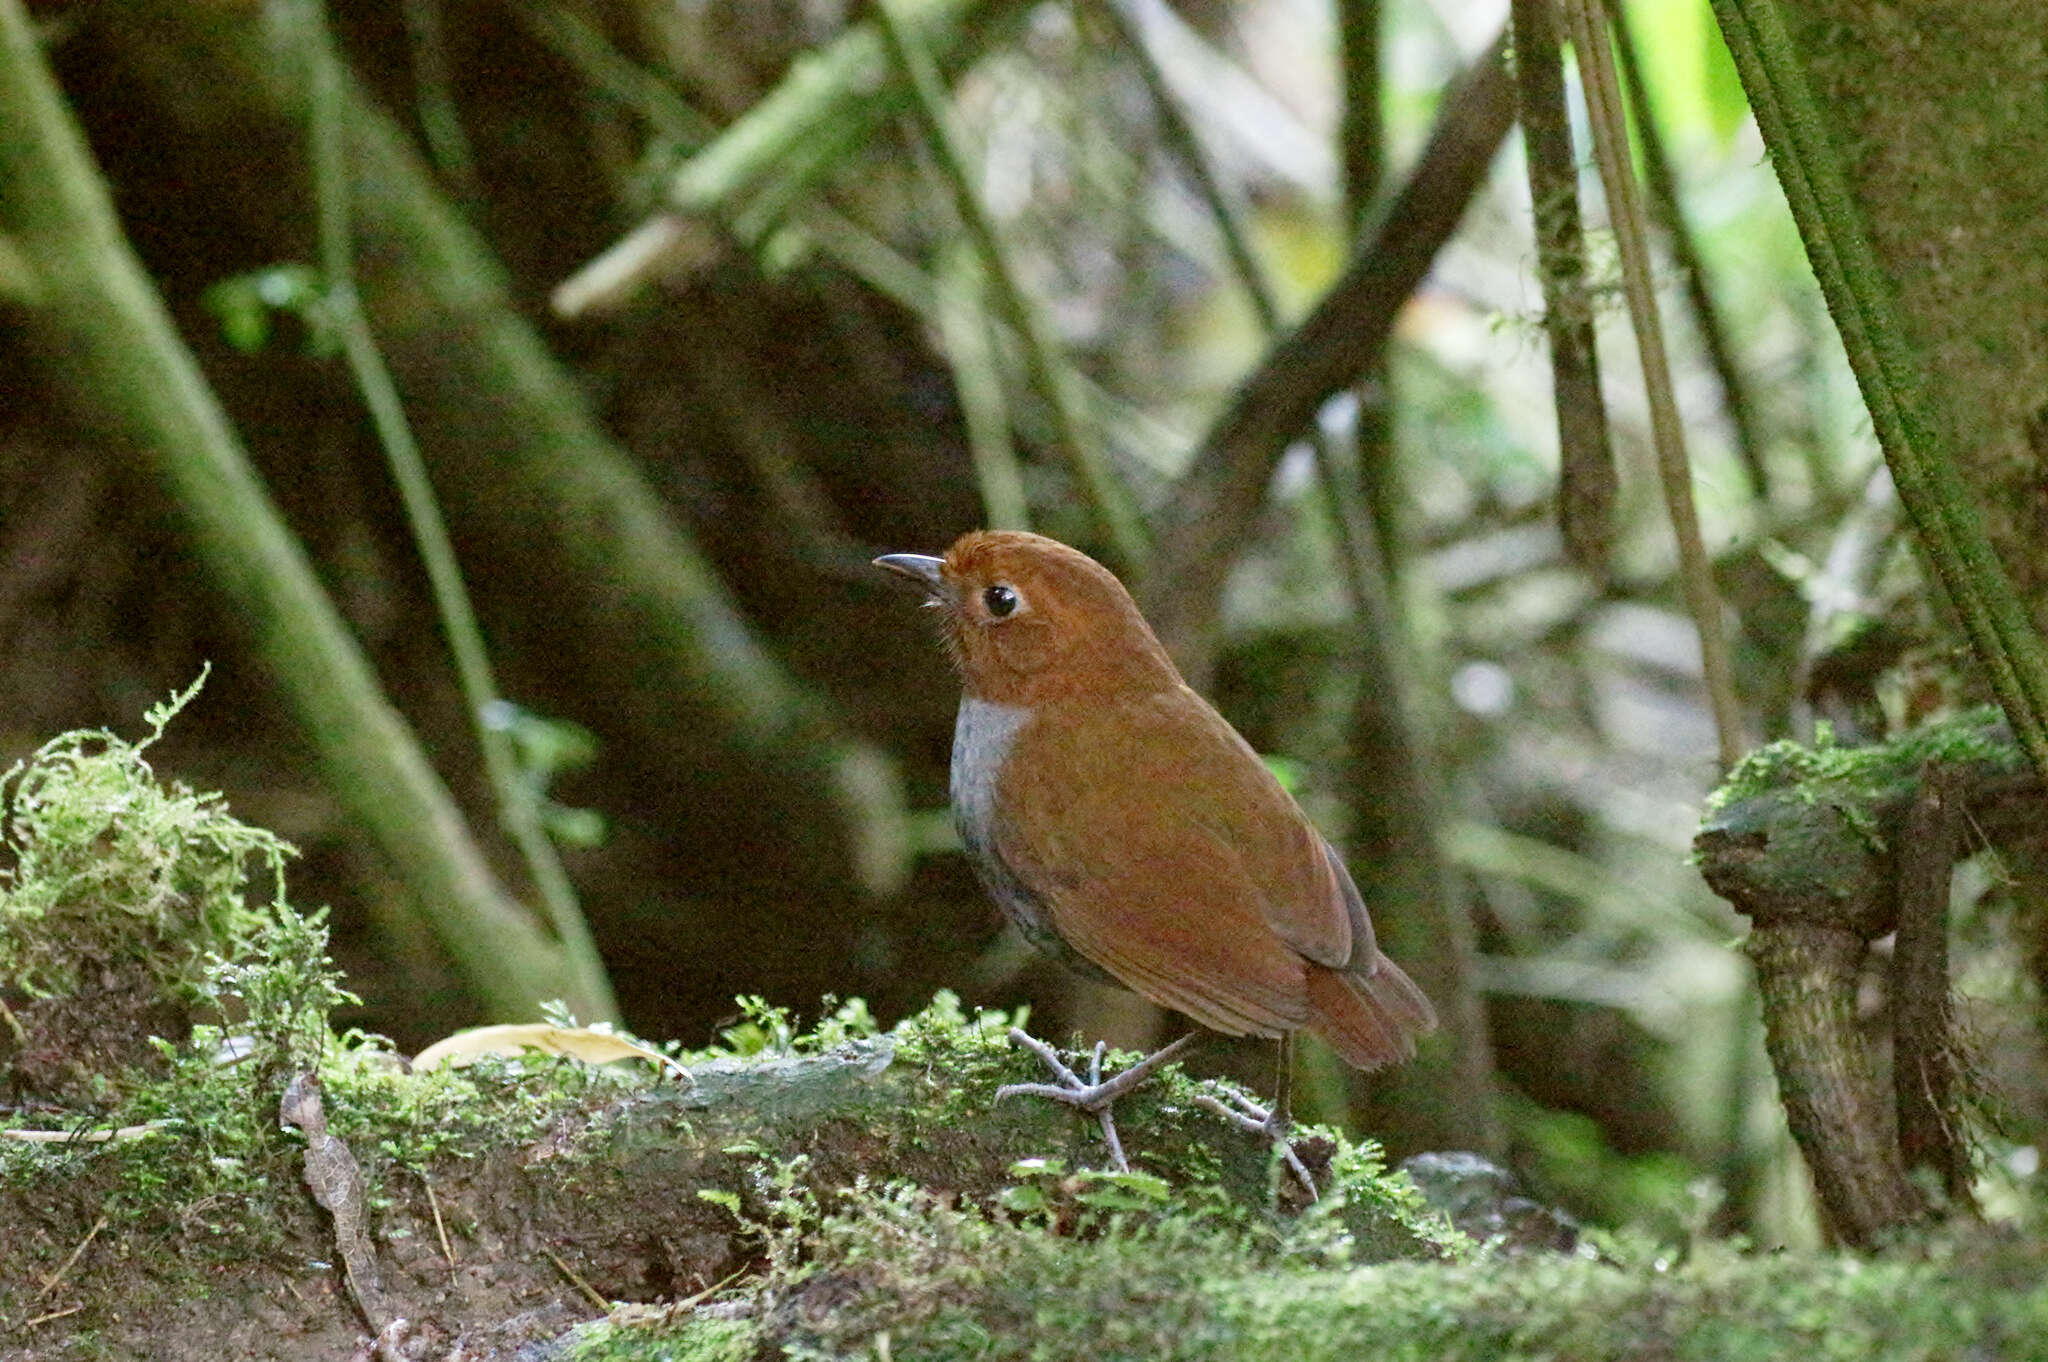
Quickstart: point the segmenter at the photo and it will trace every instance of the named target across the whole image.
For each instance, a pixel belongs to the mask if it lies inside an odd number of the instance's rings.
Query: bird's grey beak
[[[944,560],[933,556],[904,553],[882,555],[873,560],[874,565],[917,584],[930,598],[942,598],[946,593],[942,572]]]

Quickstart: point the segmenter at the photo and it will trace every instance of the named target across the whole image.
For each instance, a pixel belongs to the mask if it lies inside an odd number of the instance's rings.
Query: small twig
[[[693,1308],[727,1286],[750,1270],[750,1266],[744,1264],[717,1281],[710,1284],[689,1296],[673,1302],[668,1310],[677,1313]]]
[[[373,1333],[381,1332],[393,1318],[383,1298],[376,1257],[366,1226],[367,1189],[359,1164],[346,1144],[328,1130],[319,1080],[315,1074],[306,1072],[293,1076],[280,1099],[279,1120],[303,1131],[307,1142],[303,1160],[303,1178],[315,1202],[330,1214],[337,1249],[350,1295]]]
[[[913,97],[912,106],[960,222],[976,252],[999,311],[1017,337],[1026,376],[1050,416],[1058,443],[1123,569],[1140,567],[1147,559],[1147,536],[1128,492],[1116,478],[1098,443],[1084,431],[1076,385],[1037,307],[1025,293],[1013,261],[975,187],[966,140],[952,118],[939,69],[922,36],[898,12],[904,0],[878,0],[874,7],[888,51],[908,82]]]
[[[584,1295],[599,1312],[609,1313],[612,1307],[610,1303],[602,1296],[558,1254],[551,1248],[544,1245],[541,1249],[562,1275]]]
[[[723,247],[714,230],[698,220],[671,212],[657,212],[562,282],[550,293],[549,305],[556,316],[569,320],[616,311],[631,300],[652,275],[685,275],[704,262],[715,259]]]
[[[1616,88],[1614,65],[1599,0],[1565,0],[1587,105],[1594,149],[1621,258],[1624,288],[1637,342],[1660,478],[1677,545],[1680,581],[1700,640],[1704,684],[1715,721],[1722,768],[1731,770],[1747,747],[1719,596],[1701,534],[1683,430],[1665,350],[1648,251],[1646,220],[1629,156],[1626,122]]]
[[[85,1308],[85,1303],[81,1302],[72,1306],[46,1313],[26,1320],[20,1327],[24,1332],[40,1325],[78,1313]]]
[[[37,1294],[37,1299],[51,1295],[98,1234],[108,1223],[107,1215],[101,1214],[87,1234],[74,1248],[64,1261],[55,1271],[44,1278],[43,1286]]]
[[[142,1124],[111,1129],[93,1129],[54,1131],[27,1129],[14,1129],[0,1130],[0,1137],[28,1143],[50,1144],[99,1143],[138,1139],[164,1129],[169,1123],[163,1119]]]
[[[457,1266],[457,1260],[452,1248],[436,1193],[431,1180],[423,1172],[420,1176],[427,1195],[439,1242],[445,1260],[451,1268]]]

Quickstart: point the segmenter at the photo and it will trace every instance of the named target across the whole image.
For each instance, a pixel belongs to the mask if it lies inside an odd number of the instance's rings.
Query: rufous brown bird
[[[1075,955],[1150,1000],[1227,1035],[1281,1038],[1302,1029],[1321,1035],[1350,1065],[1370,1069],[1407,1057],[1436,1020],[1426,996],[1377,946],[1368,910],[1343,862],[1247,742],[1184,680],[1119,580],[1091,557],[1054,540],[1030,533],[982,531],[960,537],[943,557],[890,553],[875,563],[918,584],[936,610],[964,688],[952,749],[951,804],[958,832],[987,891],[1033,944]],[[1121,1164],[1107,1104],[1187,1044],[1188,1036],[1108,1082],[1083,1083],[1020,1033],[1058,1072],[1062,1084],[1017,1086],[1097,1113]],[[1284,1089],[1263,1130],[1284,1122]]]

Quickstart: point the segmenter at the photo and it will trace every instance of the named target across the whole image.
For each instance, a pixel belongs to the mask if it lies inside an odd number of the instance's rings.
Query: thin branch
[[[1587,102],[1594,148],[1621,257],[1624,288],[1636,337],[1661,482],[1678,549],[1680,582],[1700,640],[1705,688],[1716,725],[1721,766],[1728,770],[1740,759],[1747,746],[1718,592],[1700,530],[1682,424],[1672,387],[1648,253],[1646,220],[1630,160],[1625,116],[1619,100],[1612,57],[1599,0],[1566,0],[1566,9]]]
[[[1707,358],[1721,385],[1724,408],[1734,435],[1736,450],[1756,499],[1768,501],[1770,487],[1754,403],[1725,326],[1679,194],[1677,180],[1655,116],[1655,112],[1631,33],[1622,13],[1622,0],[1604,0],[1618,53],[1630,116],[1642,154],[1647,206],[1653,221],[1665,232],[1673,261],[1682,275],[1686,295]]]
[[[999,311],[1019,341],[1026,377],[1051,417],[1057,445],[1071,467],[1120,565],[1129,570],[1141,566],[1148,556],[1145,531],[1128,492],[1117,479],[1097,442],[1084,430],[1074,381],[1036,306],[1023,289],[1017,269],[975,187],[966,140],[952,118],[939,68],[921,35],[899,13],[904,0],[876,0],[875,9],[891,57],[906,76],[913,96],[912,106],[960,222],[973,245]]]
[[[322,763],[328,784],[399,869],[413,895],[436,906],[448,948],[489,1010],[516,1015],[543,999],[568,994],[578,1009],[597,1013],[597,999],[580,997],[558,949],[500,886],[412,733],[384,696],[365,658],[266,493],[223,409],[177,334],[162,299],[121,232],[107,189],[46,68],[32,24],[18,0],[0,0],[0,206],[0,228],[22,242],[45,285],[46,304],[25,314],[25,334],[49,358],[42,372],[82,418],[101,423],[151,464],[184,515],[195,552],[277,682]]]
[[[1522,127],[1538,255],[1538,274],[1545,300],[1543,323],[1549,342],[1560,455],[1558,514],[1561,532],[1570,557],[1592,573],[1605,575],[1618,480],[1601,385],[1578,200],[1578,175],[1562,73],[1561,38],[1556,21],[1556,0],[1514,0],[1512,9],[1519,120]]]
[[[509,733],[489,719],[503,704],[487,649],[424,460],[391,375],[363,313],[355,287],[346,140],[347,100],[323,0],[302,0],[301,38],[308,67],[308,131],[326,314],[341,339],[344,355],[371,415],[421,557],[498,806],[499,822],[520,852],[577,981],[576,993],[602,1018],[617,1012],[604,966],[570,880],[542,823],[539,790],[521,767]]]

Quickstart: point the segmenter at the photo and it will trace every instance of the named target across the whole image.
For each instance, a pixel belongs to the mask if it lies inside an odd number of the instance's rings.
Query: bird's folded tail
[[[1310,965],[1307,978],[1308,1028],[1320,1035],[1352,1066],[1370,1070],[1413,1056],[1416,1038],[1435,1029],[1438,1020],[1428,999],[1400,967],[1384,956],[1376,956],[1373,971],[1365,974]]]

